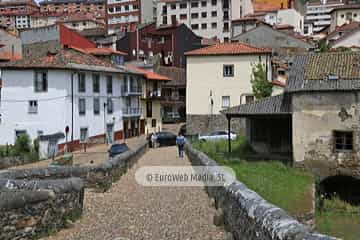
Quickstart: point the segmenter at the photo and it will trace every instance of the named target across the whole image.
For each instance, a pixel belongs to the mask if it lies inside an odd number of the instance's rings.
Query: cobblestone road
[[[213,217],[216,210],[210,206],[208,197],[202,188],[198,187],[145,187],[136,183],[135,178],[135,173],[138,168],[142,166],[157,165],[164,165],[169,166],[178,165],[191,165],[187,159],[182,160],[177,157],[177,152],[175,147],[165,147],[167,148],[150,149],[128,173],[121,178],[118,182],[114,183],[111,189],[105,193],[97,193],[87,190],[84,203],[84,213],[81,219],[76,222],[71,228],[63,230],[52,236],[44,239],[49,240],[71,239],[76,240],[84,239],[89,240],[161,240],[210,240],[225,239],[225,234],[223,229],[213,225]]]

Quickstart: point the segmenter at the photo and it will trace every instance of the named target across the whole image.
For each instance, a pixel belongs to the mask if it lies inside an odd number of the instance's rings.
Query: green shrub
[[[23,134],[19,136],[18,136],[15,143],[14,149],[16,153],[16,154],[21,155],[25,153],[30,153],[31,149],[30,139],[28,135],[27,134]]]

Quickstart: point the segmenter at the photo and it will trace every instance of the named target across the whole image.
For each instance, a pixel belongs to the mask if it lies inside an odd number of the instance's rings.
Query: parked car
[[[163,118],[163,120],[162,118],[163,123],[177,123],[181,121],[181,117],[179,113],[177,112],[167,112]]]
[[[168,132],[158,132],[157,135],[158,146],[171,146],[176,145],[176,137],[177,137],[174,133]]]
[[[199,140],[202,141],[214,141],[219,140],[228,139],[228,131],[224,131],[220,130],[221,131],[215,131],[210,133],[206,135],[199,135]],[[231,140],[235,140],[237,136],[235,133],[231,132],[230,131],[230,136]]]
[[[108,150],[109,156],[110,158],[123,153],[129,150],[129,147],[124,143],[120,143],[122,144],[114,144],[110,147],[109,152]]]

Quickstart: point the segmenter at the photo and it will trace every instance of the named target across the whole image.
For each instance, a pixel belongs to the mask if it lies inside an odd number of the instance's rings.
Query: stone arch
[[[319,184],[319,188],[320,192],[324,197],[329,199],[336,196],[340,198],[340,199],[353,205],[360,205],[360,179],[351,176],[345,175],[333,175],[335,176],[330,176],[322,180]]]

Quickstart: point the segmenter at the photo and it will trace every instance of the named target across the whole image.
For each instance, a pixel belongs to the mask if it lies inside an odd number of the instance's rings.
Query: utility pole
[[[103,105],[104,115],[104,143],[107,144],[107,134],[106,119],[106,112],[107,104],[105,101]]]

